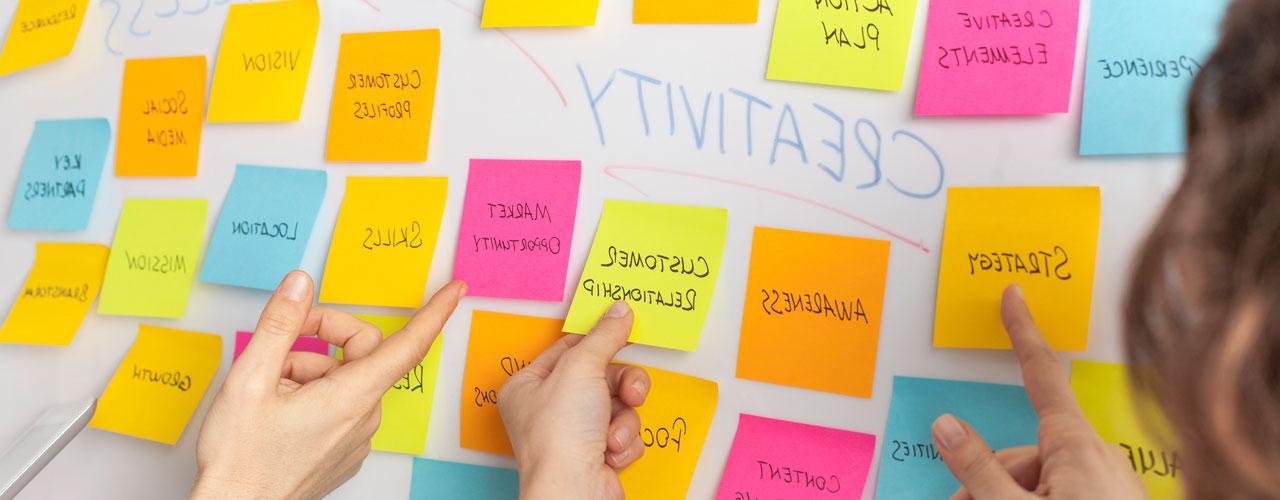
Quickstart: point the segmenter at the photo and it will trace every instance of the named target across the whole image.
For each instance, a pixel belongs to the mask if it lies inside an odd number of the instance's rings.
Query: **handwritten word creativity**
[[[1026,253],[1026,260],[1022,259],[1024,254],[1007,252],[969,253],[968,258],[971,275],[976,274],[979,270],[999,273],[1004,272],[1019,274],[1042,275],[1048,278],[1054,278],[1065,281],[1071,279],[1072,275],[1063,269],[1069,262],[1067,251],[1060,246],[1054,246],[1052,253],[1044,251],[1035,251]]]

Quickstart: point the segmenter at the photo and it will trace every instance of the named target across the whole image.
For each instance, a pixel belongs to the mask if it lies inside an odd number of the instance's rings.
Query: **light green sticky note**
[[[820,1],[806,0],[779,0],[766,76],[770,79],[895,91],[901,88],[907,55],[912,37],[917,0]]]
[[[383,451],[419,455],[423,452],[432,409],[434,393],[441,356],[443,335],[438,335],[425,358],[415,367],[394,384],[382,397],[381,422],[372,439],[372,449]],[[397,332],[409,321],[409,317],[363,315],[355,316],[378,327],[385,338]],[[342,349],[337,350],[337,359],[343,359]]]
[[[727,209],[606,200],[598,229],[565,323],[565,332],[585,334],[594,326],[605,311],[616,301],[627,301],[636,313],[630,342],[690,351],[696,348],[712,297],[721,263],[727,228]]]
[[[98,314],[171,318],[184,316],[193,279],[198,269],[199,251],[203,247],[207,220],[207,199],[126,199],[120,215],[108,262],[98,306]]]

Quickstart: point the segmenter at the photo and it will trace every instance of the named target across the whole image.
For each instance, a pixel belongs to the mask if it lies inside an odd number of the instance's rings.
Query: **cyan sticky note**
[[[8,222],[10,229],[75,231],[86,229],[89,220],[110,141],[111,130],[108,121],[102,118],[36,121],[32,137],[27,149],[16,191],[13,197]]]
[[[414,457],[413,464],[410,500],[518,500],[518,473],[512,469],[496,468]]]
[[[949,413],[969,423],[983,436],[993,450],[1035,444],[1037,440],[1038,419],[1022,386],[896,376],[893,381],[892,395],[886,431],[884,436],[875,498],[890,498],[899,500],[949,498],[961,486],[942,461],[932,441],[931,425],[938,416]]]
[[[205,282],[267,290],[274,290],[285,274],[299,266],[326,191],[327,179],[325,171],[246,165],[239,165],[216,224],[199,279]]]

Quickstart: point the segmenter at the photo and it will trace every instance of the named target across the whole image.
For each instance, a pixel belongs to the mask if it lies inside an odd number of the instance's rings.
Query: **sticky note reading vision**
[[[481,28],[567,26],[589,26],[595,24],[599,0],[485,0],[481,22]]]
[[[432,344],[426,357],[391,387],[382,397],[382,420],[372,439],[372,449],[420,456],[424,450],[440,363],[443,335],[438,335]],[[360,319],[373,324],[381,330],[384,338],[391,336],[404,327],[410,317],[355,315]],[[343,359],[342,350],[338,348],[337,357]]]
[[[730,0],[726,1],[704,0],[636,0],[634,4],[633,19],[634,24],[728,23],[756,23],[758,14],[759,0]]]
[[[874,452],[876,436],[868,434],[742,414],[729,456],[715,499],[720,500],[734,500],[774,498],[801,499],[839,499],[856,500],[862,497]]]
[[[37,243],[35,261],[15,303],[0,327],[0,343],[12,343],[66,346],[70,344],[99,292],[106,267],[109,250],[105,245],[86,243]]]
[[[1100,193],[1098,187],[1015,187],[1011,188],[950,188],[941,255],[934,332],[934,347],[1005,349],[1012,348],[1000,318],[1000,306],[1004,288],[1018,283],[1042,333],[1056,350],[1086,351],[1100,215]]]
[[[652,499],[659,500],[685,497],[711,424],[718,398],[718,386],[714,381],[644,366],[651,380],[650,392],[643,406],[637,409],[642,423],[639,437],[646,448],[643,456],[618,475],[627,498],[645,500]]]
[[[410,500],[518,500],[519,476],[515,470],[482,466],[414,457],[410,493]]]
[[[192,177],[196,175],[204,115],[207,67],[204,56],[126,60],[122,85],[116,153],[115,175],[124,177],[147,176]]]
[[[74,47],[89,0],[19,0],[15,14],[0,53],[0,76],[43,64],[68,55]]]
[[[184,315],[204,236],[207,217],[207,199],[126,199],[120,216],[110,254],[98,309],[98,314],[176,318]]]
[[[276,122],[298,120],[301,109],[319,25],[319,10],[315,0],[287,0],[273,2],[231,5],[224,28],[215,67],[208,114],[208,122]]]
[[[901,88],[908,49],[911,41],[917,0],[878,0],[870,2],[849,1],[843,2],[801,0],[779,0],[766,75],[768,79],[895,91]]]
[[[19,180],[12,201],[8,222],[10,229],[61,230],[84,230],[88,225],[110,139],[110,127],[106,119],[44,120],[35,122],[33,134],[25,155]]]
[[[329,344],[323,340],[316,337],[299,336],[289,351],[294,352],[310,352],[327,356],[329,353]],[[252,338],[254,332],[244,331],[237,331],[236,334],[233,356],[233,361],[238,358],[243,351],[247,346]]]

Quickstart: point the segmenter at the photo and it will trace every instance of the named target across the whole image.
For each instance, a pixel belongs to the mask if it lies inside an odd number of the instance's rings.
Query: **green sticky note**
[[[438,335],[425,358],[384,393],[381,402],[381,422],[372,439],[372,449],[383,451],[419,455],[423,452],[432,409],[434,393],[441,357],[443,335]],[[378,327],[385,338],[399,331],[409,321],[409,317],[363,315],[355,316]],[[343,359],[343,350],[338,348],[337,359]]]
[[[766,75],[768,79],[895,91],[901,89],[907,54],[911,42],[917,0],[820,1],[806,0],[779,0]]]
[[[184,316],[191,286],[198,267],[199,251],[203,247],[207,218],[207,199],[126,199],[117,225],[98,306],[98,314],[171,318]]]

